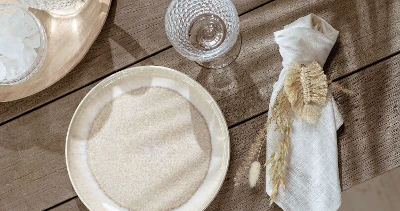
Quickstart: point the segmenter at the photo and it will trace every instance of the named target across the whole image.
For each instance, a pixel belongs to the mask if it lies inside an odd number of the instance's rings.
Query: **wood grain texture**
[[[334,92],[340,110],[344,118],[344,125],[339,133],[338,143],[339,145],[339,164],[341,171],[341,187],[345,190],[353,186],[392,169],[400,165],[400,70],[400,53],[398,55],[367,69],[339,81],[344,87],[348,87],[356,94],[349,96],[336,90]]]
[[[342,193],[342,205],[338,211],[378,211],[376,210],[385,211],[398,211],[400,207],[400,202],[398,198],[400,194],[400,184],[398,180],[400,177],[400,168],[396,168],[384,174],[367,181],[363,183],[353,187],[347,190]]]
[[[244,118],[251,116],[267,108],[263,101],[268,101],[268,94],[271,90],[264,81],[273,79],[281,69],[280,58],[272,33],[300,17],[312,12],[324,18],[340,31],[339,39],[331,54],[325,69],[332,79],[349,73],[395,53],[400,50],[400,4],[395,0],[369,0],[345,1],[324,0],[306,1],[276,0],[242,16],[241,21],[241,28],[243,40],[243,48],[236,64],[222,70],[215,71],[203,70],[193,62],[187,60],[176,53],[174,49],[169,49],[149,59],[144,63],[149,64],[153,63],[174,68],[184,72],[190,72],[200,80],[216,81],[224,77],[223,82],[215,82],[241,90],[232,101],[240,105],[244,95],[252,95],[250,107],[239,106],[235,114],[227,120],[234,122],[243,116],[239,113],[244,113]],[[139,60],[149,54],[169,46],[168,42],[165,37],[162,16],[155,21],[153,15],[160,13],[159,9],[168,6],[160,2],[155,10],[149,13],[150,6],[139,7],[145,12],[136,11],[137,5],[148,5],[140,2],[130,3],[121,0],[112,5],[110,14],[103,31],[82,63],[61,81],[48,89],[31,97],[13,102],[0,104],[0,122],[3,122],[53,100],[97,79],[113,72],[117,69]],[[241,12],[246,11],[240,7],[250,8],[257,4],[253,3],[241,4],[235,3]],[[226,87],[215,87],[222,95],[227,94]],[[133,12],[138,14],[139,20],[131,18]],[[211,71],[216,77],[208,76]],[[253,92],[257,89],[262,91]]]
[[[30,9],[40,21],[46,31],[47,39],[47,52],[43,64],[35,74],[27,80],[14,85],[0,85],[0,101],[10,101],[20,99],[31,95],[43,90],[58,81],[76,66],[82,59],[100,32],[106,19],[111,2],[111,0],[91,0],[75,15],[70,17],[57,17],[45,11]],[[0,0],[0,3],[14,3],[7,0]]]
[[[155,0],[151,1],[145,0],[134,1],[126,0],[115,0],[112,3],[108,17],[100,34],[82,61],[73,71],[60,81],[49,88],[45,91],[24,99],[6,103],[0,103],[0,115],[10,112],[14,114],[0,117],[0,121],[12,118],[44,103],[54,99],[91,82],[96,79],[140,60],[154,53],[170,46],[164,30],[164,15],[171,0]],[[246,12],[271,0],[233,0],[239,13]],[[34,76],[46,83],[46,88],[50,82],[44,80],[49,77],[53,78],[66,75],[64,74],[46,75],[54,72],[53,68],[51,72],[43,72],[44,76],[37,74]],[[75,66],[69,59],[57,57],[57,61],[50,61],[57,63],[51,65],[56,65],[59,61],[63,62],[67,60],[66,66],[59,66],[62,68],[69,68]],[[8,99],[10,93],[6,90],[2,93],[0,88],[0,99]],[[40,84],[32,89],[24,89],[19,94],[23,95],[44,85]],[[85,42],[89,45],[92,43],[83,36],[79,42]],[[68,48],[61,51],[66,53],[68,49],[72,49],[73,45],[64,45]],[[49,55],[58,55],[59,48],[54,52],[48,52]],[[79,56],[83,56],[87,50],[81,51]],[[85,25],[83,29],[90,29],[93,27]],[[81,57],[72,57],[80,60]],[[23,86],[19,85],[14,89]],[[56,26],[53,30],[58,30]],[[17,109],[9,109],[12,107]]]
[[[68,97],[40,109],[40,112],[33,112],[25,116],[0,127],[0,210],[43,210],[76,195],[73,191],[70,183],[66,183],[69,179],[64,158],[65,140],[69,122],[79,102],[77,101],[69,101]],[[83,98],[86,92],[90,91],[90,87],[81,92],[76,93],[76,97]]]
[[[0,127],[0,165],[6,167],[0,169],[0,201],[0,210],[36,210],[46,208],[75,196],[65,168],[64,147],[67,128],[74,111],[81,100],[92,86],[89,86],[81,90],[21,117]],[[339,134],[340,173],[342,180],[342,188],[346,189],[392,169],[400,165],[400,91],[399,82],[400,54],[385,61],[338,81],[343,85],[354,91],[355,95],[350,97],[338,92],[334,92],[345,121],[344,129]],[[266,114],[230,129],[232,152],[229,173],[222,189],[210,210],[232,209],[227,205],[263,207],[265,201],[259,204],[256,202],[265,196],[263,186],[258,190],[235,189],[232,185],[232,178],[236,170],[254,137],[256,132],[266,120]],[[222,108],[227,101],[219,99],[218,103]],[[218,92],[210,91],[216,98]],[[270,80],[268,86],[272,86],[273,80]]]

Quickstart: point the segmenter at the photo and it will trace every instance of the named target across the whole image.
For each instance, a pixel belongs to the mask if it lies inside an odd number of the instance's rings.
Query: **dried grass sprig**
[[[354,94],[354,92],[353,91],[343,87],[343,86],[336,82],[334,82],[331,80],[329,80],[328,83],[332,87],[350,96]]]
[[[255,156],[256,156],[256,160],[258,161],[260,153],[261,150],[265,141],[265,136],[268,125],[268,121],[264,126],[258,133],[256,137],[255,141],[251,146],[247,156],[237,172],[235,176],[234,181],[235,186],[241,185],[241,181],[243,181],[245,176],[249,171],[251,165],[253,161]]]
[[[287,98],[283,89],[281,89],[278,94],[274,104],[272,108],[270,120],[271,122],[275,122],[275,131],[278,131],[281,135],[283,139],[274,141],[274,144],[276,148],[271,154],[265,165],[266,166],[270,165],[268,172],[270,176],[270,180],[269,181],[272,186],[272,192],[270,196],[270,205],[274,202],[278,193],[279,187],[282,185],[283,188],[285,188],[285,175],[288,163],[288,158],[290,139],[290,130],[292,122],[290,118],[291,105]]]

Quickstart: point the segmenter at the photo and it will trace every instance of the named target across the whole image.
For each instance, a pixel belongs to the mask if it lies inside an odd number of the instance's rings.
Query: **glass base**
[[[76,3],[67,8],[59,10],[57,10],[49,11],[50,14],[54,16],[60,17],[65,16],[65,17],[69,16],[73,16],[78,13],[79,13],[82,8],[86,5],[87,5],[88,1],[91,1],[89,0],[77,0]]]
[[[211,14],[203,14],[196,18],[194,22],[191,24],[189,32],[189,40],[192,45],[196,48],[205,51],[214,49],[218,47],[222,44],[225,39],[226,33],[226,27],[224,22],[219,16]]]
[[[242,42],[241,34],[239,33],[238,37],[235,44],[234,45],[226,54],[220,57],[215,60],[210,61],[206,62],[197,62],[196,60],[196,63],[203,67],[210,69],[217,69],[222,68],[232,63],[237,58],[240,53]]]

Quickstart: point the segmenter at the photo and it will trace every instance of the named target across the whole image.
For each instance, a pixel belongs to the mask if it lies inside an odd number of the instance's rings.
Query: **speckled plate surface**
[[[127,210],[117,204],[102,191],[90,171],[86,152],[88,139],[89,129],[81,129],[91,124],[100,109],[108,102],[112,99],[132,90],[147,86],[154,86],[167,88],[176,91],[194,105],[203,116],[207,124],[211,137],[211,145],[212,149],[210,165],[204,180],[198,189],[188,201],[176,210],[204,210],[211,202],[218,192],[225,178],[228,167],[230,150],[228,129],[224,118],[217,104],[211,96],[202,86],[192,79],[184,74],[175,70],[163,67],[153,66],[138,67],[130,68],[115,74],[105,79],[92,89],[85,97],[79,105],[71,121],[66,140],[66,159],[68,172],[73,186],[78,195],[84,204],[91,210],[101,211],[106,210],[111,211]]]

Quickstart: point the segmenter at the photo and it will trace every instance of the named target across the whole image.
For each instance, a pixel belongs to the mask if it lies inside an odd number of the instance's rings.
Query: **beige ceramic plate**
[[[111,2],[111,0],[89,0],[85,6],[78,13],[73,16],[63,17],[55,17],[47,12],[33,9],[29,9],[40,20],[46,31],[48,43],[46,57],[42,66],[37,73],[27,80],[21,83],[13,85],[0,85],[0,102],[11,101],[23,98],[43,90],[56,82],[66,75],[70,71],[81,61],[100,32],[106,20]],[[0,4],[14,4],[21,5],[12,0],[0,0]]]
[[[230,150],[229,145],[229,135],[227,126],[224,118],[217,104],[208,92],[198,83],[184,74],[168,68],[155,66],[146,66],[130,68],[117,73],[107,78],[97,85],[87,94],[78,107],[71,121],[67,135],[66,150],[66,157],[67,167],[71,181],[75,190],[82,201],[88,208],[94,211],[115,211],[126,210],[118,205],[108,197],[102,191],[91,174],[88,163],[86,149],[87,143],[87,139],[89,131],[81,128],[89,128],[97,114],[104,105],[116,97],[122,94],[141,87],[148,86],[156,86],[168,88],[174,90],[179,93],[195,106],[204,117],[208,126],[211,136],[212,153],[210,165],[206,176],[199,188],[186,204],[176,210],[204,210],[214,198],[223,183],[228,167]]]

